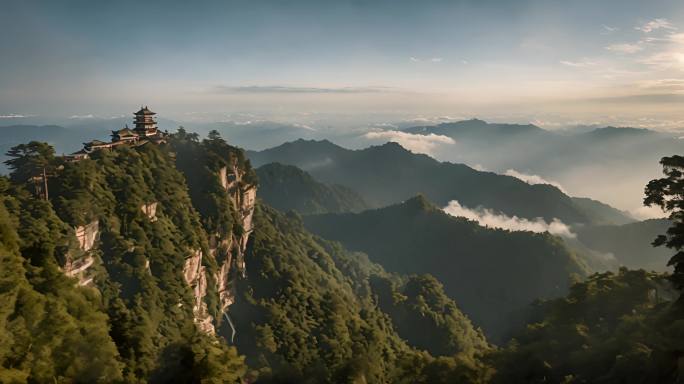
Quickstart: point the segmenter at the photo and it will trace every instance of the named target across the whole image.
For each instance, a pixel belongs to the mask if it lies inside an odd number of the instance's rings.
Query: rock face
[[[252,220],[256,198],[256,187],[243,181],[244,171],[236,165],[220,168],[217,176],[220,184],[226,191],[236,215],[236,221],[234,230],[227,233],[215,233],[209,234],[209,257],[213,257],[216,261],[219,268],[215,276],[216,286],[220,303],[220,312],[217,316],[222,316],[228,312],[229,306],[233,304],[235,299],[234,285],[237,277],[246,275],[246,265],[244,257],[248,241],[253,229]],[[186,261],[184,271],[185,280],[193,289],[195,301],[193,309],[196,325],[204,332],[214,334],[215,330],[213,323],[213,318],[208,312],[204,298],[207,290],[207,282],[206,269],[202,265],[202,252],[197,250],[192,252],[190,257]]]
[[[79,243],[79,247],[84,251],[89,251],[93,246],[96,240],[99,233],[99,222],[96,220],[88,224],[83,226],[74,227],[75,233]]]
[[[215,334],[215,329],[213,323],[213,317],[209,314],[207,306],[204,298],[207,292],[207,282],[206,269],[202,264],[203,255],[201,250],[193,250],[189,258],[186,259],[183,272],[185,280],[192,288],[194,297],[193,310],[194,320],[199,329],[204,332],[210,334]]]
[[[157,220],[156,214],[158,202],[152,202],[150,203],[141,205],[141,209],[146,216],[147,216],[149,220],[153,222]]]
[[[237,215],[238,221],[236,225],[241,229],[236,236],[235,230],[230,234],[213,234],[211,241],[211,254],[219,261],[220,268],[216,278],[222,313],[227,312],[229,306],[234,302],[235,294],[233,286],[238,275],[244,277],[246,273],[246,265],[244,256],[248,241],[253,229],[252,220],[256,198],[256,186],[249,184],[243,183],[242,177],[244,172],[234,165],[228,172],[228,167],[223,167],[219,173],[221,184],[226,190]]]
[[[75,260],[68,258],[63,268],[65,274],[69,277],[75,277],[79,280],[78,284],[81,286],[85,286],[90,284],[94,279],[87,274],[88,268],[93,265],[95,260],[92,256],[88,255],[88,256]]]
[[[78,279],[78,284],[82,286],[89,285],[93,280],[89,273],[89,268],[95,263],[95,258],[91,255],[91,251],[99,235],[99,222],[95,220],[85,225],[74,228],[75,234],[79,244],[79,249],[84,252],[84,256],[75,259],[70,253],[67,257],[63,269],[65,274],[70,277],[74,277]]]

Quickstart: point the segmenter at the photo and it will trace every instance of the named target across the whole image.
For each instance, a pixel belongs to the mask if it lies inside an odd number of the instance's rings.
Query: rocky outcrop
[[[74,227],[74,231],[78,242],[79,251],[73,251],[69,252],[62,268],[66,276],[77,278],[79,286],[85,286],[89,285],[94,281],[89,270],[95,262],[95,259],[90,252],[93,248],[99,236],[99,221],[95,220],[85,225]],[[75,257],[73,255],[83,255]]]
[[[213,317],[208,313],[208,309],[204,298],[207,292],[207,282],[206,269],[202,264],[202,259],[203,255],[201,250],[194,250],[191,254],[185,261],[183,273],[186,283],[192,287],[194,296],[193,311],[194,321],[200,330],[209,334],[215,334],[215,329],[213,323]]]
[[[223,168],[219,175],[221,182],[227,192],[238,217],[237,226],[242,230],[227,235],[215,234],[213,239],[224,239],[220,241],[216,240],[212,242],[217,245],[212,249],[212,253],[217,259],[222,261],[216,277],[217,285],[221,306],[221,311],[225,313],[235,300],[234,283],[238,276],[246,277],[246,265],[244,257],[248,241],[253,229],[252,221],[257,190],[255,186],[243,182],[243,172],[234,165],[229,173],[225,171],[228,167]]]
[[[216,315],[227,318],[228,307],[235,302],[235,284],[237,277],[246,275],[246,265],[244,257],[248,241],[253,229],[252,220],[256,198],[256,187],[243,181],[244,172],[236,163],[220,169],[217,175],[220,185],[226,190],[232,206],[237,215],[233,230],[228,233],[217,233],[209,234],[209,257],[213,257],[217,262],[218,270],[214,276],[220,304],[220,313]],[[213,323],[213,318],[208,312],[204,298],[207,290],[207,280],[206,270],[202,263],[202,252],[198,250],[193,252],[186,261],[184,269],[184,277],[187,283],[193,288],[194,300],[193,310],[195,322],[202,331],[213,334],[215,330]]]
[[[88,269],[93,265],[95,261],[94,257],[89,255],[84,257],[74,260],[70,257],[68,257],[65,264],[63,268],[65,275],[69,277],[74,277],[78,279],[78,284],[81,286],[86,286],[93,282],[93,278],[88,275]]]
[[[157,219],[156,214],[158,202],[152,202],[147,204],[143,204],[141,207],[142,212],[146,215],[151,222],[155,222]]]
[[[97,239],[99,232],[99,220],[95,220],[85,225],[79,226],[74,228],[76,236],[78,240],[80,249],[84,251],[88,251],[92,248],[94,244]]]

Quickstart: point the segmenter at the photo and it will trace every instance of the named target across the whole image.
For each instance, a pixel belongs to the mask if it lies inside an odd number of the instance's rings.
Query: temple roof
[[[113,134],[118,135],[121,137],[130,136],[137,136],[137,134],[127,127],[116,131],[112,131]]]
[[[135,114],[136,116],[141,115],[156,115],[156,113],[155,113],[150,110],[149,110],[147,106],[143,107],[141,107],[141,109],[137,112]]]
[[[92,146],[103,145],[110,144],[99,140],[94,140],[88,143],[84,143],[85,146]]]

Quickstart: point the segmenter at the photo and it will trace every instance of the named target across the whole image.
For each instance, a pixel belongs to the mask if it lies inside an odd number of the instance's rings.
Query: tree
[[[677,289],[684,290],[684,174],[684,157],[676,155],[669,157],[663,157],[660,162],[663,167],[663,172],[666,177],[650,181],[646,186],[644,204],[648,206],[657,206],[669,213],[669,218],[673,223],[664,235],[659,235],[653,242],[653,246],[665,246],[677,251],[673,257],[669,260],[668,265],[675,267],[671,279]]]
[[[208,134],[208,140],[216,141],[218,140],[222,140],[220,133],[216,130],[211,130]]]
[[[21,144],[13,147],[8,151],[7,156],[11,158],[4,163],[12,170],[11,177],[13,181],[24,182],[34,176],[41,175],[44,170],[51,171],[51,167],[55,164],[55,155],[54,148],[48,144],[43,142],[32,141],[27,144]]]

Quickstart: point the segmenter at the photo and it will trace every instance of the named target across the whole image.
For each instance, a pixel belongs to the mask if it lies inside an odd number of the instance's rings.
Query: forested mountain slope
[[[256,171],[260,185],[259,196],[271,206],[283,212],[290,210],[295,210],[302,214],[332,213],[361,211],[368,208],[362,197],[354,191],[341,185],[320,183],[306,172],[294,166],[271,163],[259,167]]]
[[[148,144],[92,152],[89,158],[71,163],[56,155],[47,144],[33,142],[19,148],[13,158],[11,179],[0,178],[0,229],[3,267],[0,309],[0,377],[3,381],[174,382],[215,382],[295,380],[299,382],[333,382],[348,381],[424,383],[459,381],[478,382],[488,371],[479,358],[491,347],[431,275],[392,275],[360,254],[349,253],[338,244],[310,235],[296,215],[288,217],[262,204],[255,205],[256,176],[244,154],[213,133],[205,141],[182,130],[162,145]],[[44,181],[32,183],[45,167],[49,194],[45,200]]]
[[[448,295],[456,299],[459,305],[469,317],[496,341],[502,340],[515,325],[521,323],[520,312],[535,299],[557,297],[565,294],[571,281],[585,276],[587,269],[582,261],[564,245],[562,240],[548,234],[537,234],[530,232],[515,232],[486,228],[464,218],[450,216],[420,195],[401,204],[357,214],[329,214],[304,217],[307,228],[324,237],[340,241],[349,249],[367,253],[372,261],[379,263],[389,271],[401,273],[430,273],[442,282]]]

